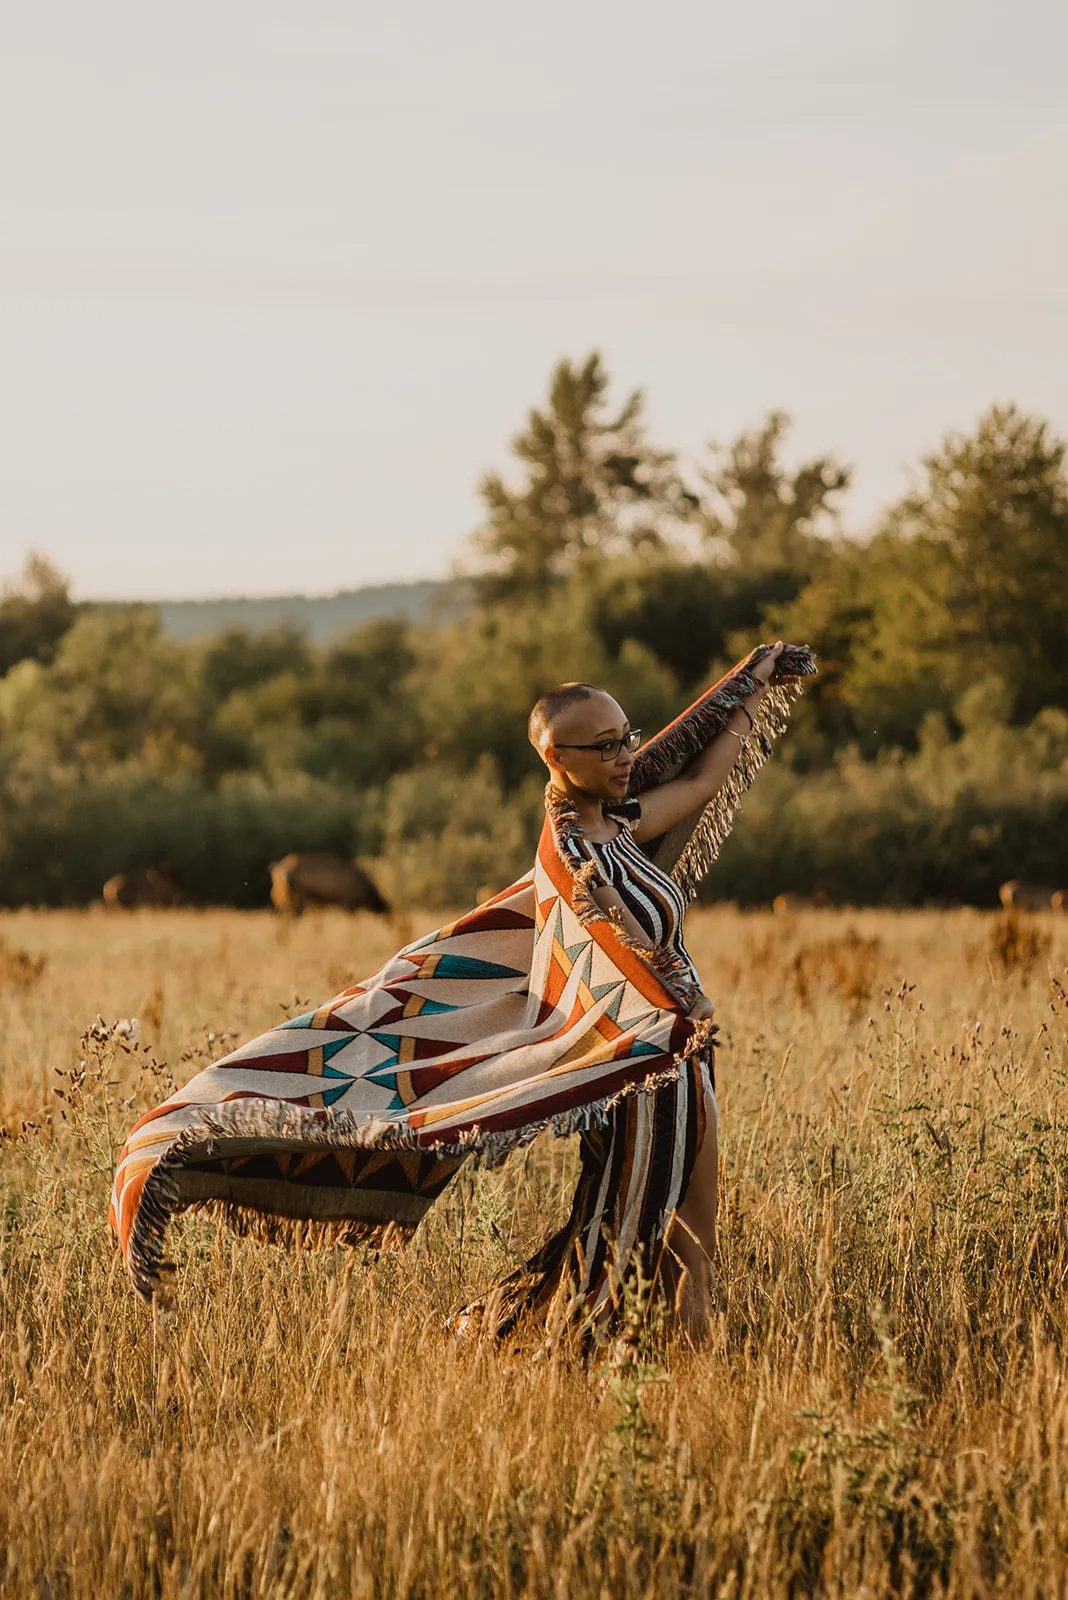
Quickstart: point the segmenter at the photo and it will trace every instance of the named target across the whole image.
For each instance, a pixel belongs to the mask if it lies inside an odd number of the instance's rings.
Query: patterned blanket
[[[285,1021],[200,1072],[135,1125],[119,1157],[108,1218],[136,1286],[146,1298],[163,1297],[174,1265],[164,1260],[165,1233],[172,1215],[191,1208],[212,1208],[240,1231],[265,1238],[393,1244],[408,1236],[468,1157],[493,1165],[543,1131],[582,1134],[582,1170],[569,1223],[492,1298],[495,1329],[510,1328],[525,1309],[595,1312],[615,1291],[632,1252],[654,1247],[685,1186],[701,1134],[702,1084],[711,1066],[707,1024],[688,1022],[677,972],[662,954],[634,944],[594,903],[582,872],[573,870],[563,844],[578,818],[566,803],[550,803],[533,869],[496,898],[402,950],[378,972],[300,1017]],[[714,803],[647,849],[691,894],[730,826],[735,807],[770,750],[801,677],[815,670],[810,652],[800,646],[783,651],[751,737]],[[758,650],[638,753],[631,790],[639,794],[681,770],[723,727],[737,703],[753,691]]]

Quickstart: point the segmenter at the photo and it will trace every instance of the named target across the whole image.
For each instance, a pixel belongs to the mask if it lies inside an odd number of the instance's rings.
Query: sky
[[[788,456],[833,451],[856,470],[846,521],[859,532],[914,479],[921,456],[997,401],[1014,401],[1068,433],[1068,8],[1059,0],[897,0],[875,7],[852,0],[567,0],[514,9],[490,0],[392,0],[388,8],[323,0],[187,0],[181,7],[43,0],[7,12],[0,75],[0,577],[13,574],[31,546],[61,565],[81,596],[164,597],[315,592],[446,573],[479,519],[478,476],[508,463],[508,444],[559,358],[601,350],[618,392],[644,387],[652,436],[696,468],[710,439],[726,440],[778,407],[794,416]]]

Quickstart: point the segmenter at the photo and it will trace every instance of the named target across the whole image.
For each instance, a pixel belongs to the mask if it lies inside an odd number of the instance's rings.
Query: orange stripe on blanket
[[[620,936],[614,925],[607,917],[595,919],[584,925],[584,931],[608,956],[621,975],[627,978],[656,1009],[679,1011],[679,1004],[652,969]],[[557,852],[550,822],[547,818],[539,845],[538,859],[550,880],[576,916],[574,899],[576,887],[572,874]]]
[[[125,1255],[128,1251],[130,1236],[140,1203],[141,1194],[149,1172],[155,1162],[146,1162],[144,1170],[136,1174],[123,1184],[119,1200],[119,1213],[118,1235],[120,1246]]]

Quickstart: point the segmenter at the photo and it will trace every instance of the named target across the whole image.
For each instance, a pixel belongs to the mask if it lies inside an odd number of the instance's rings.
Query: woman
[[[585,1330],[608,1317],[636,1260],[655,1274],[667,1243],[684,1268],[675,1302],[690,1331],[699,1338],[707,1318],[708,1262],[714,1240],[716,1149],[711,1047],[712,1012],[681,939],[682,911],[730,827],[735,807],[769,752],[801,677],[815,670],[809,650],[761,646],[638,753],[638,735],[610,696],[587,685],[565,685],[541,698],[531,715],[531,735],[549,769],[546,822],[532,871],[486,904],[402,950],[382,970],[300,1018],[291,1019],[208,1067],[136,1125],[119,1158],[108,1218],[137,1287],[149,1299],[165,1297],[164,1234],[172,1214],[193,1207],[214,1209],[239,1230],[270,1239],[365,1241],[382,1248],[406,1238],[467,1158],[495,1164],[545,1130],[581,1134],[582,1167],[569,1220],[522,1269],[455,1320],[462,1329],[477,1319],[499,1336],[537,1312],[553,1337],[576,1324]]]
[[[565,848],[578,870],[593,865],[587,876],[592,899],[642,950],[669,950],[679,966],[674,988],[689,1020],[713,1022],[715,1004],[702,993],[699,976],[682,942],[685,897],[669,876],[658,869],[639,846],[659,838],[713,801],[755,726],[755,713],[783,646],[780,640],[752,669],[758,687],[733,711],[723,730],[679,776],[649,791],[641,802],[624,803],[641,730],[632,730],[624,712],[607,692],[584,684],[565,684],[541,697],[530,716],[529,734],[550,772],[550,790],[573,806],[578,822],[565,834]],[[718,1167],[718,1121],[710,1049],[698,1055],[702,1104],[697,1145],[686,1188],[665,1241],[682,1266],[675,1294],[676,1309],[689,1334],[699,1339],[707,1328],[710,1266],[715,1246]]]

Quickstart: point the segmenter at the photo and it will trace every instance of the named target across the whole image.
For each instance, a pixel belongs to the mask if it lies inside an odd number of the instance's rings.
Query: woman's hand
[[[751,675],[766,686],[770,680],[777,659],[784,649],[784,642],[779,639],[751,670]]]
[[[725,732],[736,737],[714,738],[701,750],[680,775],[650,788],[641,797],[642,814],[632,838],[638,843],[658,838],[676,824],[704,807],[719,791],[727,777],[745,740],[755,727],[757,714],[775,666],[785,647],[781,640],[754,661],[754,652],[741,664],[750,682],[755,685],[734,711],[741,726],[736,726],[734,716],[728,720]]]
[[[706,996],[702,994],[697,997],[686,1014],[687,1020],[694,1021],[708,1020],[713,1022],[716,1008],[714,1003]]]

